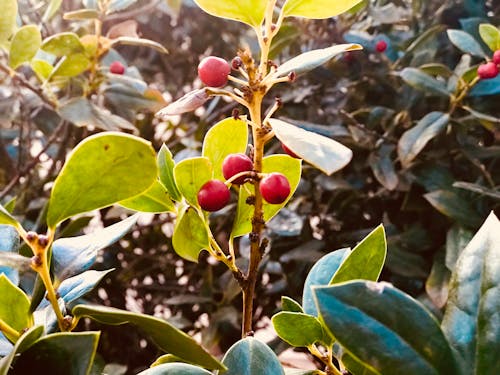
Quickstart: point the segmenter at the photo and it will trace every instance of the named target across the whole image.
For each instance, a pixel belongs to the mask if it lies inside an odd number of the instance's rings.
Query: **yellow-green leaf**
[[[209,248],[209,236],[204,222],[195,209],[188,206],[183,209],[177,219],[172,239],[172,244],[176,253],[183,258],[193,262],[197,262],[199,254],[202,250]]]
[[[9,65],[14,69],[26,62],[28,62],[35,56],[41,45],[41,35],[37,25],[26,25],[21,28],[15,33],[10,46]]]
[[[14,329],[18,331],[28,328],[33,324],[33,320],[32,316],[29,312],[30,301],[23,291],[16,286],[8,279],[6,275],[2,274],[0,276],[0,319]],[[10,336],[6,331],[4,333],[6,337],[13,342],[17,341],[17,337]]]
[[[315,19],[322,19],[336,16],[350,9],[360,2],[362,0],[288,0],[285,4],[283,10],[285,16],[291,16]]]
[[[175,207],[169,194],[165,187],[157,179],[147,191],[139,195],[120,202],[118,204],[130,209],[142,212],[158,213],[167,212],[175,212]]]
[[[237,1],[231,0],[221,0],[217,1],[209,0],[195,0],[195,3],[206,12],[214,16],[239,21],[255,27],[261,25],[264,19],[268,0],[241,0]]]
[[[0,45],[4,44],[14,32],[16,25],[16,20],[18,8],[17,0],[2,0],[1,10],[0,15]]]

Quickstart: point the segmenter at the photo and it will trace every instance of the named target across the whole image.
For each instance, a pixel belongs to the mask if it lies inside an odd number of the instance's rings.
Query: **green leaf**
[[[445,263],[448,270],[453,271],[455,268],[456,263],[460,255],[465,248],[468,243],[469,243],[475,234],[471,231],[466,229],[456,224],[451,227],[447,234],[446,239],[446,254]]]
[[[78,318],[87,317],[104,324],[113,325],[120,325],[128,323],[135,325],[145,333],[149,335],[159,348],[178,357],[187,362],[205,367],[209,369],[222,369],[226,368],[212,356],[191,337],[173,326],[164,320],[146,315],[134,313],[122,310],[101,306],[78,305],[72,311],[74,316]]]
[[[313,19],[322,19],[336,16],[347,11],[359,3],[362,0],[287,0],[283,8],[284,16],[291,16],[308,18]]]
[[[280,312],[272,317],[272,322],[275,330],[280,338],[292,346],[297,347],[307,347],[324,340],[324,334],[322,326],[318,319],[314,316],[309,315],[297,312]]]
[[[224,181],[225,179],[222,172],[222,163],[227,155],[237,153],[245,153],[247,148],[248,140],[248,127],[245,121],[238,119],[236,119],[232,118],[227,118],[214,125],[206,134],[203,145],[202,156],[207,157],[212,164],[214,173],[214,178]]]
[[[445,306],[448,298],[448,292],[449,290],[448,285],[451,273],[448,269],[445,264],[445,252],[440,252],[435,256],[431,271],[426,281],[425,286],[425,290],[427,294],[435,306],[441,309]]]
[[[361,50],[363,46],[356,44],[339,44],[326,48],[309,51],[299,55],[285,62],[279,66],[275,74],[276,77],[284,77],[293,72],[299,74],[310,71],[324,64],[337,55],[348,51]]]
[[[387,252],[387,245],[384,227],[380,225],[368,235],[351,251],[346,259],[342,263],[331,280],[329,284],[337,284],[346,281],[350,281],[355,279],[359,279],[377,281],[383,268]]]
[[[283,311],[294,312],[302,313],[304,312],[302,306],[297,302],[291,298],[282,295],[281,299],[282,309]]]
[[[19,222],[1,205],[0,206],[0,224],[10,225],[19,228],[20,226]]]
[[[94,126],[100,129],[112,131],[117,131],[123,129],[132,130],[136,131],[136,127],[126,120],[107,111],[95,105],[87,99],[82,97],[77,97],[62,103],[58,110],[59,115],[64,119],[80,127]]]
[[[53,71],[53,66],[48,62],[44,60],[37,59],[33,59],[30,64],[32,69],[36,74],[38,78],[40,81],[45,82],[51,75]]]
[[[58,57],[68,56],[77,53],[84,53],[85,51],[84,47],[81,42],[77,34],[68,32],[64,32],[53,35],[45,39],[41,45],[41,49],[45,51]]]
[[[440,81],[416,68],[404,68],[400,73],[400,75],[404,81],[413,87],[419,90],[424,91],[429,94],[448,97],[450,94],[446,87],[445,83]]]
[[[295,191],[300,180],[301,170],[301,164],[300,160],[291,157],[287,155],[273,155],[263,158],[263,173],[279,172],[286,176],[291,186],[291,192],[289,197],[284,203],[275,205],[264,202],[263,206],[264,212],[264,219],[266,222],[276,215],[282,207],[284,207]],[[251,232],[251,219],[253,215],[253,206],[246,203],[248,197],[255,192],[254,186],[248,186],[248,189],[240,189],[236,217],[233,225],[233,229],[231,235],[233,238],[242,236]]]
[[[98,19],[100,14],[97,10],[93,9],[79,9],[77,10],[68,12],[64,12],[63,19],[68,20],[81,20]]]
[[[17,0],[2,0],[2,7],[0,15],[0,46],[5,45],[5,44],[13,33],[16,27],[16,20],[18,11],[18,7]]]
[[[90,59],[83,53],[76,53],[63,57],[54,68],[51,73],[50,80],[54,77],[74,77],[82,73],[88,69],[91,63]]]
[[[490,49],[490,50],[494,52],[500,49],[500,30],[496,27],[490,24],[480,24],[479,29],[479,33],[481,37],[486,44]]]
[[[278,359],[272,350],[265,344],[253,338],[249,337],[237,342],[228,350],[222,362],[228,369],[223,375],[284,375],[284,371]]]
[[[189,206],[188,206],[182,210],[177,218],[172,239],[172,244],[176,253],[183,258],[193,262],[198,262],[199,253],[203,250],[209,248],[209,236],[204,222],[195,209]]]
[[[306,278],[303,291],[302,304],[305,313],[315,316],[318,316],[318,311],[314,300],[313,291],[313,287],[318,286],[324,286],[329,285],[334,275],[342,263],[348,256],[351,250],[347,248],[344,249],[336,250],[322,257],[313,265]]]
[[[14,69],[26,62],[28,62],[35,56],[41,45],[41,35],[37,25],[27,25],[20,28],[13,36],[10,48],[9,61],[9,65]]]
[[[493,198],[497,200],[500,200],[500,192],[496,190],[490,189],[478,184],[470,183],[463,181],[458,181],[454,183],[453,184],[453,188],[454,187],[470,191]]]
[[[197,5],[206,12],[214,16],[222,18],[230,19],[242,22],[254,27],[257,27],[261,25],[264,19],[268,0],[239,0],[241,1],[225,0],[214,1],[210,0],[194,0]]]
[[[165,144],[163,144],[158,154],[157,159],[158,166],[159,170],[159,177],[160,181],[174,200],[180,201],[182,197],[177,187],[174,177],[174,172],[175,162],[171,152]]]
[[[450,346],[441,330],[438,322],[421,304],[409,296],[388,284],[369,281],[355,281],[332,286],[315,288],[314,292],[321,320],[343,348],[355,358],[382,374],[411,374],[461,374],[461,370],[457,364]]]
[[[180,98],[173,102],[168,105],[156,113],[156,116],[162,119],[168,119],[169,116],[175,115],[179,115],[184,113],[193,111],[198,108],[202,106],[210,97],[208,93],[206,88],[199,89],[189,92]]]
[[[111,45],[113,47],[117,45],[128,45],[135,46],[152,48],[161,53],[167,54],[168,50],[161,44],[151,40],[147,39],[132,37],[121,36],[112,40]]]
[[[473,206],[461,196],[454,191],[446,190],[438,190],[425,194],[424,197],[434,208],[444,215],[449,217],[457,221],[463,225],[474,228],[480,225],[481,219],[479,215]]]
[[[88,375],[93,362],[99,338],[99,332],[79,332],[77,333],[57,333],[43,337],[33,344],[19,356],[15,362],[13,369],[8,373],[13,375],[32,374],[38,373],[42,368],[44,373],[53,374]]]
[[[345,367],[348,369],[351,374],[360,375],[382,375],[374,369],[363,363],[359,360],[350,355],[349,352],[342,352],[341,360]]]
[[[8,375],[12,363],[16,357],[16,355],[18,356],[30,347],[43,335],[44,331],[44,327],[40,325],[32,327],[19,338],[11,352],[0,360],[0,375]]]
[[[319,169],[326,174],[330,175],[346,166],[351,161],[353,154],[351,150],[338,142],[332,139],[316,133],[305,130],[280,120],[274,119],[270,119],[269,121],[278,139],[297,155]]]
[[[123,133],[105,132],[88,137],[74,148],[53,185],[47,216],[47,222],[49,227],[53,228],[62,221],[74,215],[105,207],[143,192],[151,186],[157,177],[156,155],[150,143],[140,138]]]
[[[164,354],[159,357],[152,363],[150,367],[154,367],[160,365],[170,363],[183,363],[181,359],[171,354]]]
[[[400,161],[404,167],[407,167],[424,148],[428,142],[438,135],[447,125],[450,119],[449,114],[435,111],[437,112],[432,112],[423,117],[415,126],[405,132],[401,137],[398,143],[398,154]]]
[[[377,149],[371,153],[368,159],[368,162],[378,182],[380,182],[387,190],[391,191],[397,188],[399,183],[399,179],[395,169],[394,162],[391,155],[395,149],[394,145],[383,144]]]
[[[483,49],[477,40],[473,36],[468,33],[464,31],[460,30],[449,29],[447,31],[448,37],[453,44],[459,49],[463,52],[482,58],[487,57]]]
[[[213,173],[213,167],[208,158],[204,157],[196,157],[183,160],[176,165],[175,166],[173,171],[176,184],[180,192],[189,204],[196,207],[199,207],[197,195],[201,187],[208,181],[212,179]]]
[[[33,323],[33,318],[29,311],[30,301],[24,292],[10,281],[5,274],[0,274],[0,319],[14,329],[19,332],[26,328],[29,328]],[[11,341],[14,342],[18,339],[4,332],[5,336]]]
[[[212,374],[212,373],[199,367],[187,364],[181,363],[170,363],[158,365],[146,370],[139,373],[138,375],[208,375]]]
[[[442,324],[444,332],[453,346],[460,354],[464,361],[464,368],[475,374],[495,374],[500,369],[497,354],[500,350],[500,322],[497,317],[500,310],[500,221],[492,212],[461,254],[452,275],[450,286],[450,294]]]
[[[171,212],[175,212],[176,210],[175,206],[168,192],[162,184],[157,179],[149,189],[137,196],[119,202],[119,204],[127,208],[137,211],[154,213]]]
[[[62,2],[62,0],[50,0],[49,6],[47,8],[42,18],[43,22],[46,22],[50,20],[57,12],[61,6]]]

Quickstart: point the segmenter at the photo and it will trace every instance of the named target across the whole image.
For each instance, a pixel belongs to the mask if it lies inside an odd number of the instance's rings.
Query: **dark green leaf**
[[[179,190],[189,204],[196,207],[199,207],[197,195],[201,187],[208,181],[212,179],[213,175],[213,168],[209,159],[205,157],[196,157],[183,160],[176,165],[175,166],[173,171],[176,184]]]
[[[8,373],[13,375],[36,374],[42,369],[44,373],[54,375],[61,375],[65,374],[78,375],[88,375],[93,362],[99,338],[99,332],[79,332],[77,333],[57,333],[43,337],[33,344],[19,356],[15,362],[13,369]]]
[[[418,302],[409,296],[386,283],[377,283],[369,281],[355,281],[326,287],[316,287],[314,291],[321,319],[330,332],[344,349],[359,360],[382,374],[394,375],[407,374],[461,374],[450,346],[434,317]]]
[[[282,295],[281,299],[282,309],[283,311],[294,312],[302,313],[304,312],[302,306],[297,302],[291,298]]]
[[[121,133],[105,132],[88,137],[73,150],[55,181],[52,191],[47,216],[47,224],[52,228],[65,219],[77,214],[108,206],[122,200],[139,194],[148,189],[157,177],[156,155],[150,143],[140,138]]]
[[[159,175],[160,181],[164,186],[167,190],[173,199],[180,201],[182,197],[176,185],[173,172],[175,165],[171,152],[165,144],[163,144],[158,154],[157,159],[158,166],[159,170]]]
[[[454,183],[453,186],[454,187],[474,192],[483,195],[493,198],[497,200],[500,200],[500,191],[489,189],[481,185],[465,182],[460,181]]]
[[[387,246],[384,227],[380,225],[361,241],[349,254],[337,270],[331,280],[329,284],[336,284],[347,281],[358,279],[377,281],[384,264],[387,252]]]
[[[40,325],[32,327],[22,335],[16,343],[11,352],[6,356],[0,360],[0,375],[8,375],[12,363],[17,355],[19,355],[30,347],[43,335],[44,331],[44,327]]]
[[[298,312],[291,312],[286,311],[275,314],[272,318],[272,322],[275,330],[280,338],[292,346],[297,347],[307,347],[312,345],[315,343],[324,341],[324,334],[322,326],[318,319],[314,316],[313,316]]]
[[[445,264],[445,252],[440,252],[435,258],[433,264],[430,274],[426,281],[425,288],[427,294],[436,307],[440,309],[444,307],[446,303],[448,298],[448,294],[449,290],[448,285],[450,279],[451,273],[448,269]]]
[[[348,369],[351,374],[358,375],[380,375],[380,373],[366,364],[355,358],[347,352],[343,352],[342,355],[341,360],[344,365]]]
[[[447,89],[445,83],[437,80],[433,77],[425,73],[418,69],[414,68],[405,68],[399,73],[403,80],[413,87],[431,94],[448,97],[450,94]]]
[[[470,90],[469,95],[471,97],[488,96],[492,95],[496,95],[500,93],[500,74],[496,78],[481,80]]]
[[[404,133],[398,143],[398,155],[401,162],[404,167],[407,167],[424,148],[428,142],[438,135],[447,125],[450,118],[448,114],[440,112],[431,112],[422,118],[415,126]]]
[[[176,210],[175,206],[168,192],[159,180],[157,179],[149,189],[137,196],[119,202],[120,205],[135,211],[155,213],[170,212],[175,212]]]
[[[424,195],[424,198],[437,210],[444,215],[458,221],[460,224],[474,228],[480,225],[481,219],[478,213],[471,205],[469,201],[464,200],[464,198],[453,191],[449,190],[437,190]]]
[[[0,274],[0,319],[15,330],[21,332],[23,329],[28,328],[33,324],[33,318],[29,311],[30,301],[24,292],[10,281],[5,274]],[[18,339],[5,332],[4,331],[5,336],[11,341],[14,342]]]
[[[222,172],[222,164],[226,156],[237,153],[246,153],[248,141],[248,127],[245,121],[238,119],[236,119],[232,118],[227,118],[214,125],[206,134],[203,145],[202,156],[208,158],[213,166],[214,178],[224,181],[225,179]]]
[[[457,30],[449,29],[447,31],[448,37],[453,44],[459,49],[463,52],[482,58],[487,57],[484,51],[479,43],[473,36],[466,32],[461,30]]]
[[[234,344],[227,352],[222,362],[228,369],[224,374],[229,375],[284,375],[284,371],[278,359],[272,350],[265,344],[253,338],[249,337],[241,340]]]
[[[459,352],[464,361],[464,365],[471,373],[480,374],[496,374],[500,369],[500,365],[497,354],[500,350],[500,323],[496,317],[500,309],[500,256],[500,222],[492,212],[459,257],[450,284],[450,295],[442,324],[442,328],[455,349]]]
[[[176,253],[183,258],[193,262],[198,262],[199,253],[203,250],[209,248],[209,235],[203,220],[195,209],[188,206],[182,210],[177,218],[172,239],[172,244]]]
[[[77,305],[73,310],[73,315],[78,318],[87,317],[104,324],[115,325],[120,325],[128,323],[135,325],[144,332],[149,335],[159,348],[176,356],[188,362],[211,369],[224,369],[223,365],[213,357],[191,337],[176,328],[164,320],[146,315],[134,313],[122,310],[100,306]]]
[[[368,162],[372,170],[375,177],[384,187],[390,191],[395,190],[399,182],[398,176],[396,172],[393,159],[391,155],[395,148],[395,146],[391,145],[383,145],[378,149],[371,153],[368,159]]]

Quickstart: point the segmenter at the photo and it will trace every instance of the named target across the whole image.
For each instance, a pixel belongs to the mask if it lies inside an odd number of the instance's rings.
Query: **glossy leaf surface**
[[[140,138],[125,134],[109,132],[111,133],[101,133],[87,138],[78,145],[71,153],[54,183],[48,209],[47,220],[49,227],[54,227],[63,220],[77,214],[108,206],[119,201],[139,194],[148,189],[157,177],[156,155],[150,143]]]
[[[239,21],[255,27],[260,26],[264,19],[267,4],[267,0],[242,0],[238,1],[226,0],[215,1],[207,0],[194,0],[196,4],[206,12],[214,16]]]
[[[187,364],[181,363],[170,363],[158,365],[146,370],[139,373],[138,375],[199,375],[208,375],[212,374],[212,373],[199,367]]]
[[[481,37],[486,44],[492,52],[496,51],[500,49],[500,30],[496,27],[490,24],[480,24],[479,28],[479,32]]]
[[[283,311],[304,313],[302,306],[297,302],[291,298],[282,295],[281,299],[282,309]]]
[[[173,171],[176,184],[179,190],[188,203],[193,206],[199,207],[197,195],[201,187],[213,177],[213,167],[208,158],[204,157],[196,157],[183,160],[176,165],[175,166]]]
[[[203,250],[209,248],[209,236],[203,220],[202,219],[194,208],[188,206],[182,210],[177,219],[176,222],[172,239],[172,244],[176,253],[183,258],[193,262],[198,262],[199,253]]]
[[[314,316],[308,315],[303,313],[283,311],[273,316],[272,321],[274,328],[280,338],[292,346],[297,347],[307,347],[315,343],[324,341],[324,334],[322,326],[318,319]]]
[[[399,73],[403,80],[416,89],[421,90],[427,93],[445,97],[450,95],[444,83],[425,73],[421,70],[416,68],[405,68]]]
[[[180,358],[187,362],[195,364],[211,369],[224,369],[224,366],[212,356],[192,338],[164,320],[146,315],[138,314],[122,310],[100,306],[77,305],[73,310],[74,317],[87,317],[104,324],[116,325],[120,325],[128,323],[133,324],[149,335],[159,348]]]
[[[16,227],[18,227],[20,225],[14,217],[1,205],[0,206],[0,224],[4,224],[9,225]]]
[[[486,58],[486,55],[478,41],[474,37],[468,33],[464,31],[460,30],[455,30],[451,29],[447,31],[448,37],[453,44],[459,49],[463,52],[482,58]]]
[[[149,189],[137,196],[119,202],[120,205],[129,209],[142,212],[156,213],[169,212],[175,212],[175,206],[168,192],[158,179]]]
[[[158,154],[157,159],[158,166],[159,170],[159,177],[160,181],[164,186],[167,190],[171,197],[177,201],[181,201],[181,195],[177,187],[174,177],[174,172],[175,162],[171,152],[165,144],[163,144]]]
[[[314,19],[322,19],[336,16],[350,9],[359,3],[362,0],[287,0],[283,9],[285,16],[293,16]]]
[[[5,274],[0,274],[0,319],[11,327],[17,331],[21,331],[26,328],[28,328],[33,324],[33,320],[32,316],[29,312],[30,301],[24,292],[10,281]],[[18,339],[4,332],[6,337],[13,342],[14,342]]]

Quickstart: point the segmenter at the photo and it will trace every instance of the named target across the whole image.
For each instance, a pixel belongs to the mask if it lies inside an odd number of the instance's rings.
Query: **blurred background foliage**
[[[364,50],[347,53],[291,83],[278,87],[268,98],[270,107],[278,95],[285,105],[276,115],[302,127],[337,139],[354,150],[354,159],[345,169],[329,177],[306,165],[299,189],[289,206],[266,226],[271,245],[262,266],[255,317],[258,330],[269,325],[269,317],[278,310],[282,294],[299,300],[307,271],[322,254],[354,244],[382,222],[388,234],[388,259],[382,278],[420,299],[439,316],[447,296],[447,283],[457,255],[492,209],[499,215],[500,139],[499,79],[480,83],[457,102],[455,95],[462,81],[470,83],[477,65],[493,54],[480,40],[477,29],[480,23],[500,24],[500,0],[476,1],[366,0],[342,18],[313,21],[288,18],[273,47],[272,56],[276,64],[305,51],[345,42],[362,43]],[[102,35],[134,32],[166,47],[169,55],[143,46],[117,46],[101,58],[103,68],[118,59],[128,67],[123,78],[107,74],[91,93],[84,91],[85,74],[50,83],[50,92],[63,106],[72,100],[86,100],[96,107],[104,128],[109,125],[111,113],[117,127],[151,140],[157,150],[166,142],[178,160],[199,154],[204,133],[219,120],[229,116],[238,105],[217,97],[201,110],[163,122],[153,117],[156,110],[200,85],[195,68],[202,57],[215,54],[231,61],[240,47],[256,47],[252,34],[244,25],[207,16],[189,0],[122,1],[123,9],[105,17]],[[165,318],[198,337],[213,353],[223,352],[238,339],[241,304],[237,286],[229,273],[202,253],[198,264],[189,263],[176,256],[171,247],[172,217],[165,215],[145,215],[133,233],[103,253],[98,262],[99,269],[116,268],[90,297],[104,304]],[[83,138],[99,130],[80,103],[66,112],[47,104],[25,84],[42,87],[30,67],[22,66],[16,78],[0,72],[0,201],[15,206],[15,212],[27,228],[43,231],[46,198],[52,182],[61,167],[68,151]],[[116,373],[135,373],[143,363],[151,363],[160,353],[132,329],[98,326],[103,331],[99,351],[106,363],[117,363]],[[63,19],[63,13],[93,6],[93,1],[63,0],[60,11],[47,18],[47,1],[19,0],[19,23],[41,25],[43,39],[66,30],[82,35],[93,32],[93,22]],[[112,207],[64,224],[65,237],[112,224],[128,212]],[[476,39],[485,56],[471,54],[470,46],[450,43],[447,30],[463,30]],[[216,234],[222,244],[231,229],[231,206],[216,215]],[[248,238],[241,238],[238,249],[244,260],[249,248]],[[382,39],[388,44],[385,52],[377,52],[375,44]],[[282,152],[278,144],[270,144],[268,153]],[[275,339],[275,350],[286,349]]]

